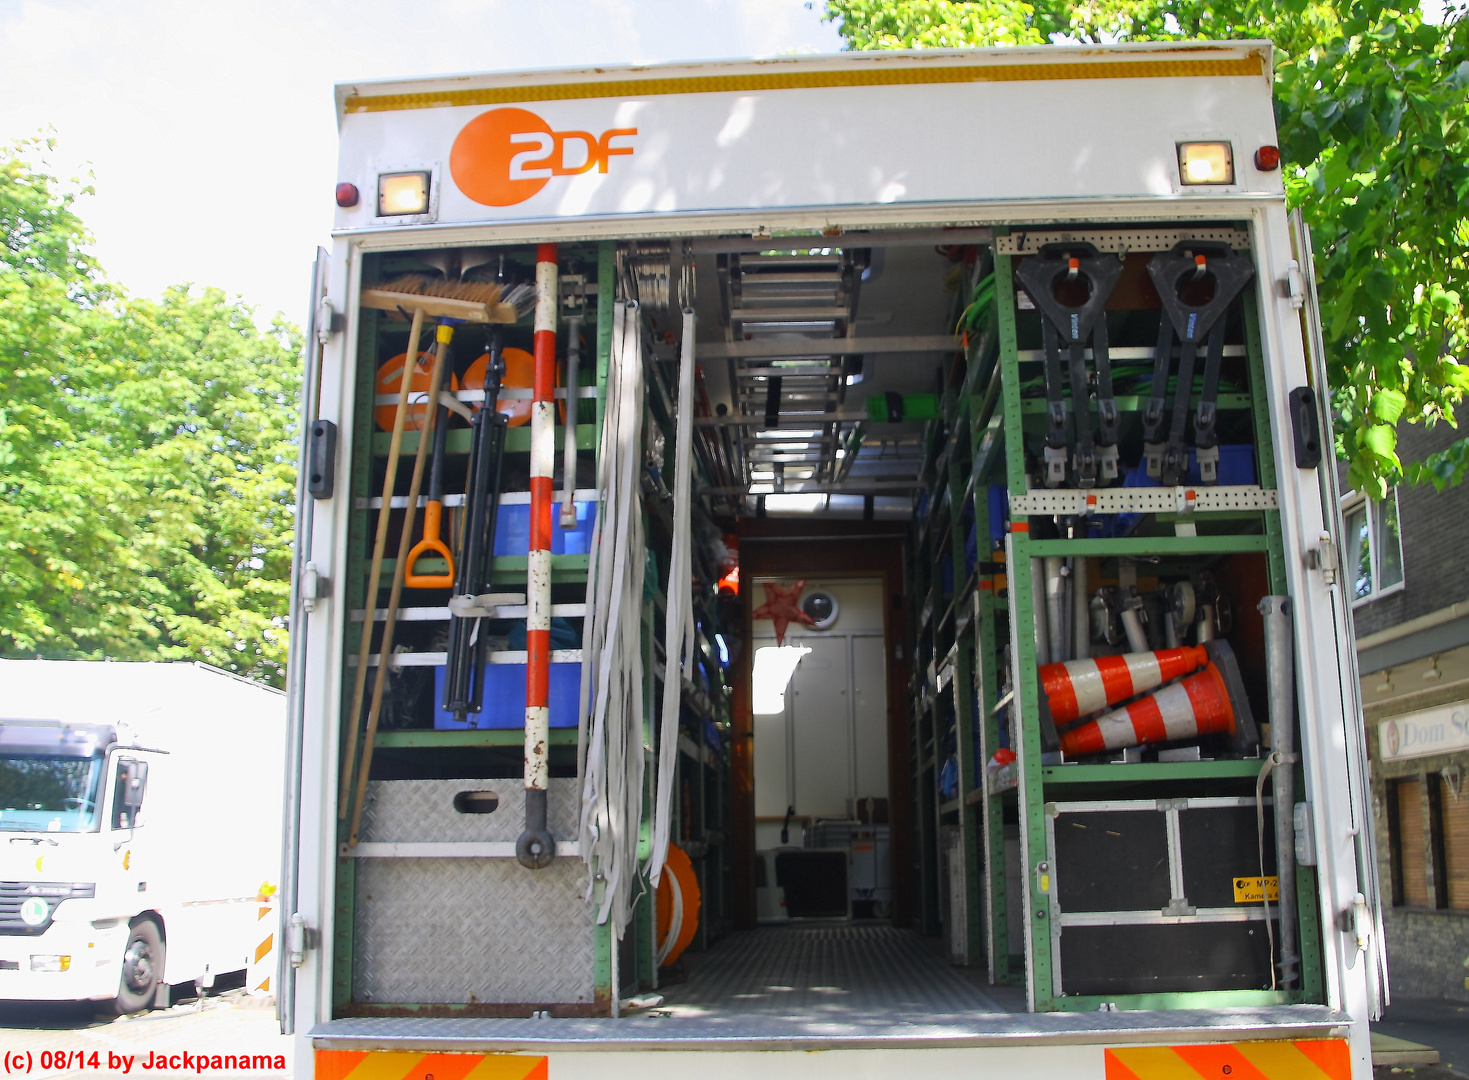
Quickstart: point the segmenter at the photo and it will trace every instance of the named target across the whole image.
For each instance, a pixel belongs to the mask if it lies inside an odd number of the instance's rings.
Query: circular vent
[[[835,622],[839,613],[839,605],[835,598],[823,591],[817,590],[807,593],[802,599],[800,605],[802,612],[814,620],[814,630],[824,630],[830,628]]]

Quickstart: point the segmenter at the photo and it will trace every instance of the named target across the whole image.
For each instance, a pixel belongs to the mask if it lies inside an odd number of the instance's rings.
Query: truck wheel
[[[114,1009],[120,1016],[149,1009],[155,1000],[156,991],[164,971],[165,948],[156,925],[152,920],[144,919],[133,925],[123,956],[119,992],[114,1002]]]

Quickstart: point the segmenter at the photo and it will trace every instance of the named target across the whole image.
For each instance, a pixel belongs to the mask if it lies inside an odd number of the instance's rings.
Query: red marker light
[[[343,208],[357,206],[360,196],[358,188],[352,183],[343,182],[336,185],[335,196],[337,205]]]
[[[1259,147],[1254,156],[1254,162],[1257,169],[1261,171],[1272,171],[1280,167],[1280,152],[1277,146],[1270,145]]]

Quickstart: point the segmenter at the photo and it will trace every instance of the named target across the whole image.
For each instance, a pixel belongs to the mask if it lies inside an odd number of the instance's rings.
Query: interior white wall
[[[823,631],[792,622],[783,643],[812,650],[799,663],[786,690],[786,713],[754,716],[754,758],[757,849],[780,846],[781,821],[788,805],[794,805],[799,818],[845,818],[850,798],[888,797],[887,721],[883,589],[880,579],[808,579],[803,596],[817,590],[829,593],[840,606],[834,625]],[[756,619],[753,624],[753,648],[775,645],[772,621]],[[792,821],[788,844],[799,847],[804,833],[803,822]],[[763,579],[755,580],[752,601],[757,608],[764,603]],[[784,586],[794,579],[775,579]]]

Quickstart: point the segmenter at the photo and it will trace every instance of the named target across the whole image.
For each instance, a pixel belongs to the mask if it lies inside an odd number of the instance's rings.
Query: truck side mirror
[[[124,767],[122,798],[125,806],[134,811],[142,805],[146,785],[148,766],[146,762],[128,760]]]
[[[148,764],[142,760],[119,759],[115,785],[112,814],[112,829],[129,829],[136,828],[138,811],[143,803],[147,782]]]

